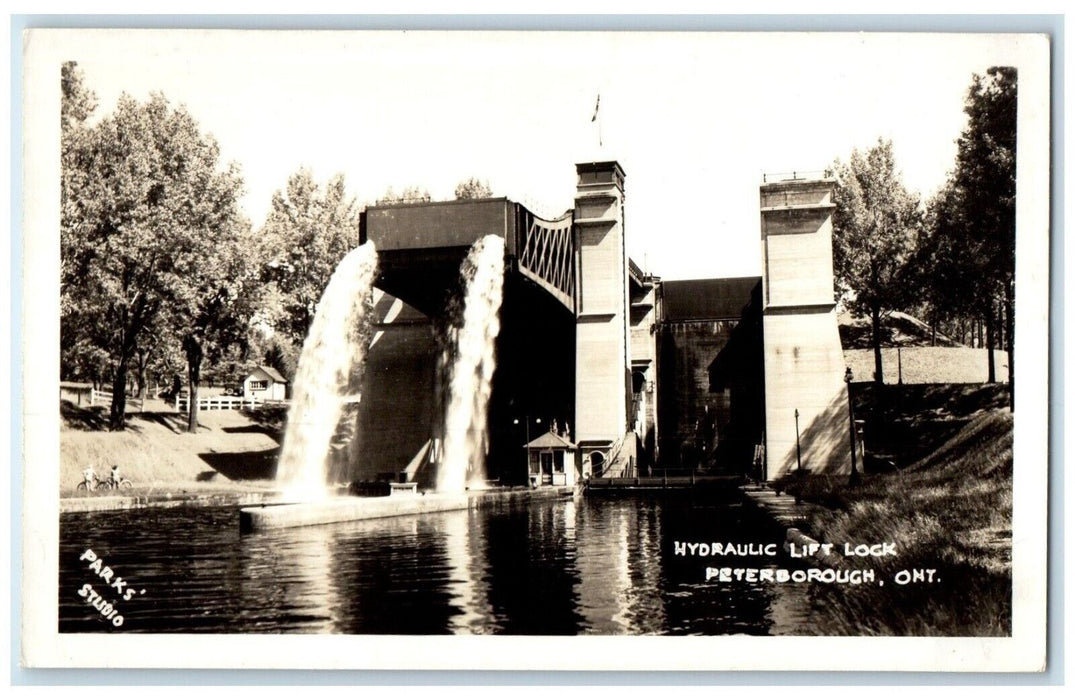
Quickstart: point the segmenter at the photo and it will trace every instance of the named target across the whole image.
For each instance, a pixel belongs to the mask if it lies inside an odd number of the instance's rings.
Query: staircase
[[[613,445],[609,452],[610,456],[609,461],[600,474],[594,474],[595,477],[606,478],[620,478],[637,476],[637,455],[638,437],[634,431],[628,431]]]

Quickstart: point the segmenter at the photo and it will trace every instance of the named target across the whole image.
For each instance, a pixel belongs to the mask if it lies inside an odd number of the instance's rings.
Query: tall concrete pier
[[[833,180],[825,179],[793,179],[763,184],[760,189],[763,260],[763,315],[767,478],[775,479],[797,468],[799,453],[803,469],[813,473],[850,473],[851,461],[847,387],[844,381],[845,369],[835,310],[832,245]]]
[[[578,287],[576,325],[576,441],[582,454],[582,472],[584,476],[601,469],[610,457],[609,448],[622,439],[628,427],[628,411],[631,389],[628,264],[625,247],[623,218],[624,202],[624,172],[616,161],[577,164],[577,190],[574,213],[578,273]]]

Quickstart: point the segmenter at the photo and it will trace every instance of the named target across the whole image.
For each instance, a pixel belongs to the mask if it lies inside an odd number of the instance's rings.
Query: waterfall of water
[[[358,388],[351,386],[354,373],[364,360],[363,322],[377,267],[377,255],[372,243],[368,242],[351,251],[338,265],[323,293],[303,346],[295,379],[282,452],[278,464],[277,477],[286,498],[308,501],[327,497],[326,472],[330,443],[337,429],[344,403]]]
[[[437,476],[437,492],[461,494],[469,483],[484,483],[484,461],[487,443],[487,412],[496,360],[495,345],[500,328],[499,314],[503,293],[504,263],[504,240],[498,236],[489,235],[476,242],[472,247],[462,267],[463,297],[462,317],[449,332],[448,389],[443,458]]]

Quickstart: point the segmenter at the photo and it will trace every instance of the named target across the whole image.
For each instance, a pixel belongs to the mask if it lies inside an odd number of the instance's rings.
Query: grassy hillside
[[[852,568],[865,565],[874,567],[879,578],[891,582],[886,586],[817,586],[811,591],[819,612],[802,634],[957,635],[980,636],[1007,635],[1011,630],[1012,414],[1004,409],[989,409],[978,412],[937,450],[902,471],[866,477],[859,488],[847,488],[847,477],[816,479],[804,486],[803,499],[834,507],[815,511],[804,525],[813,537],[823,542],[896,543],[897,556],[860,560],[835,558],[835,564]],[[937,569],[938,583],[898,586],[891,583],[897,571],[917,568]]]
[[[902,364],[902,379],[904,384],[941,383],[985,383],[988,379],[988,350],[981,348],[955,347],[908,347],[900,349],[885,346],[882,350],[882,370],[886,384],[899,384]],[[871,349],[845,349],[843,353],[845,365],[851,368],[856,379],[865,381],[873,378],[876,363]],[[1006,381],[1008,369],[1007,353],[998,349],[994,354],[996,380]]]
[[[79,408],[66,401],[61,403],[62,424],[60,437],[61,495],[74,495],[84,467],[91,464],[100,476],[106,475],[113,463],[119,465],[122,475],[135,483],[134,494],[167,490],[227,490],[271,487],[279,448],[282,419],[272,414],[231,411],[202,411],[199,415],[199,431],[193,434],[185,432],[186,416],[171,412],[148,412],[129,416],[127,431],[111,432],[104,429],[108,410],[104,407]]]
[[[965,346],[941,334],[934,334],[928,324],[908,314],[892,311],[882,319],[881,339],[882,368],[886,384],[898,384],[901,375],[904,384],[933,383],[982,383],[988,380],[988,349]],[[845,311],[839,315],[838,322],[845,363],[850,367],[859,381],[867,381],[873,377],[875,369],[871,325],[868,318],[853,316]],[[996,379],[1003,381],[1007,379],[1008,365],[1007,352],[996,349],[994,356]]]
[[[913,316],[900,312],[890,312],[881,318],[882,347],[924,347],[928,346],[941,347],[962,347],[960,343],[940,333],[934,334],[928,324]],[[869,318],[864,316],[855,316],[844,310],[837,316],[842,345],[846,349],[865,349],[872,348],[872,326]]]
[[[865,441],[868,470],[881,471],[893,468],[906,468],[935,451],[954,436],[974,418],[983,412],[1006,407],[1009,401],[1008,387],[1003,384],[925,384],[879,387],[869,383],[853,385],[856,418],[865,419]]]

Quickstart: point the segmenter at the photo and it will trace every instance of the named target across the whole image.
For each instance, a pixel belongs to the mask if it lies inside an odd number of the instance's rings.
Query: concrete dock
[[[819,545],[817,541],[803,530],[811,514],[824,508],[815,504],[803,502],[797,502],[795,497],[784,492],[778,494],[770,488],[754,486],[748,486],[741,489],[747,500],[768,513],[775,521],[785,528],[785,537],[784,550],[788,551],[792,544],[801,552],[807,551],[808,547]],[[811,561],[829,561],[831,555],[819,552],[804,559]]]
[[[553,500],[572,497],[575,489],[569,487],[529,489],[494,489],[456,494],[411,494],[399,493],[383,497],[338,497],[318,502],[298,503],[245,508],[240,511],[240,529],[244,532],[401,516],[480,508],[498,504],[519,504],[542,500]]]
[[[60,514],[127,510],[145,508],[205,507],[224,506],[249,506],[280,501],[280,494],[275,491],[254,491],[248,492],[194,493],[170,493],[142,494],[130,496],[124,495],[99,495],[61,498],[59,508]]]
[[[683,475],[669,476],[657,475],[644,477],[637,476],[627,477],[596,477],[588,479],[585,483],[585,489],[589,492],[679,489],[725,489],[730,490],[739,487],[743,480],[741,476],[717,475]]]
[[[770,488],[754,486],[745,486],[740,489],[747,499],[770,514],[778,523],[786,527],[800,527],[814,511],[822,509],[822,507],[812,503],[804,502],[797,502],[794,496],[785,492],[778,494]]]

